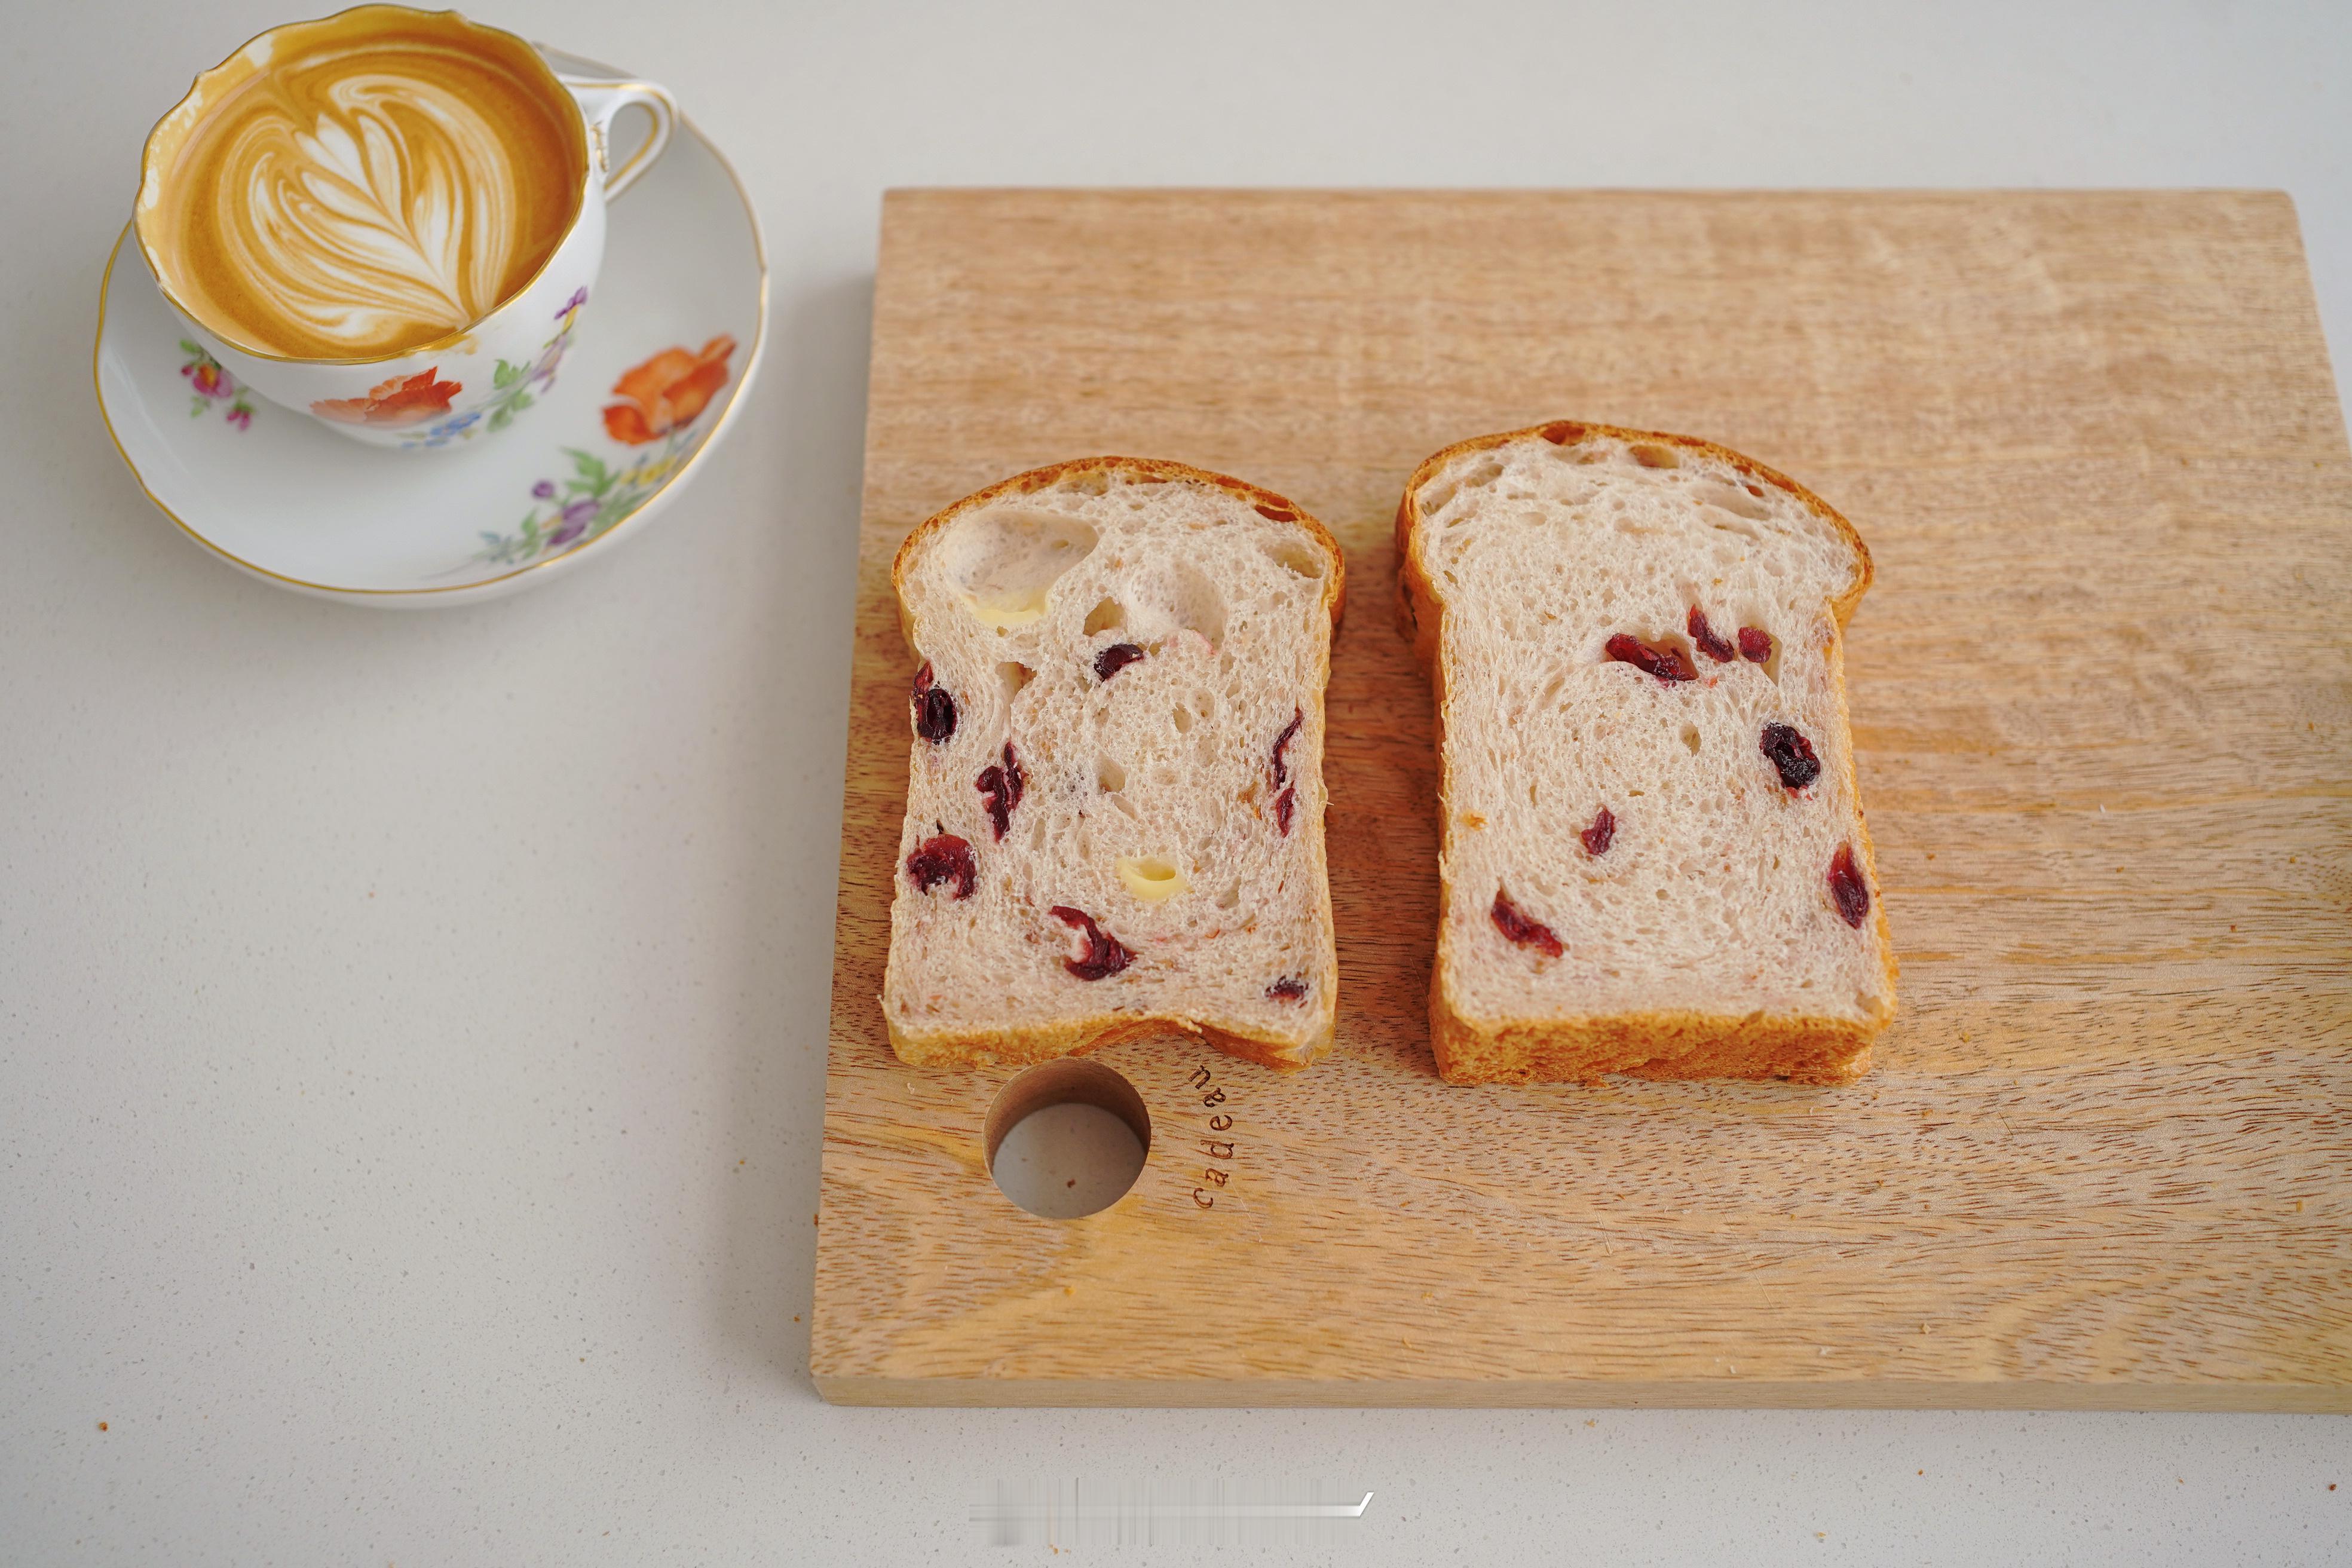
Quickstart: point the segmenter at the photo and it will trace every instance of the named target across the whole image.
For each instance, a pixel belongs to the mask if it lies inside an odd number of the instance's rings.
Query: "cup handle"
[[[665,88],[646,82],[599,80],[558,77],[577,101],[587,122],[592,146],[598,166],[604,171],[604,190],[607,200],[616,198],[650,167],[667,144],[678,115],[675,100]],[[618,169],[610,166],[609,127],[621,110],[634,106],[645,109],[651,115],[652,130],[645,142]]]

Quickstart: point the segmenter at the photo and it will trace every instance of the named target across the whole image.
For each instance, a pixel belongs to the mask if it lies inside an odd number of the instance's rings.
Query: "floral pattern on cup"
[[[224,411],[225,422],[240,430],[249,428],[254,410],[248,391],[236,381],[205,349],[184,338],[179,345],[187,357],[180,374],[188,380],[192,392],[191,418],[200,417],[211,407],[225,401],[227,405]]]
[[[557,368],[570,345],[577,316],[589,298],[585,287],[576,289],[555,317],[560,326],[530,363],[520,364],[499,359],[493,373],[493,391],[481,407],[450,416],[401,442],[401,449],[435,448],[505,429],[516,415],[529,408],[553,385]]]
[[[320,417],[343,423],[396,427],[423,423],[448,411],[453,398],[463,390],[461,383],[438,380],[438,367],[432,367],[410,376],[391,378],[376,384],[363,398],[319,400],[310,404],[310,411]]]
[[[482,532],[483,546],[459,571],[479,564],[519,565],[537,563],[593,542],[639,510],[670,481],[699,448],[711,432],[695,426],[728,378],[735,340],[724,335],[711,339],[698,354],[679,347],[664,351],[625,373],[613,389],[623,401],[603,410],[607,437],[627,447],[644,448],[618,466],[582,448],[563,448],[572,463],[572,473],[560,481],[542,478],[531,488],[532,507],[514,532]]]

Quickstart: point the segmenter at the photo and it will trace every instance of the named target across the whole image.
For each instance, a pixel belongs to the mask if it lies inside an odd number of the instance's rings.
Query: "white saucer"
[[[134,247],[119,239],[104,279],[94,369],[100,408],[121,452],[152,500],[201,544],[251,574],[299,592],[386,606],[441,605],[493,597],[532,585],[636,532],[672,499],[732,416],[757,369],[765,336],[767,266],[756,216],[731,169],[698,131],[682,119],[664,156],[611,207],[606,257],[593,296],[569,335],[534,367],[505,429],[446,431],[445,450],[409,452],[372,449],[236,386],[187,343]],[[625,374],[671,350],[684,353],[638,378],[640,389],[693,363],[724,360],[726,379],[698,414],[659,436],[624,411],[608,428],[604,409],[633,407],[617,387]],[[560,70],[615,76],[608,68],[542,49]]]

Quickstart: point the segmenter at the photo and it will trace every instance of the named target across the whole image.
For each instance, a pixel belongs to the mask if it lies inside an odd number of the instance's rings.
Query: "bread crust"
[[[1336,983],[1317,988],[1318,1025],[1304,1044],[1251,1037],[1171,1013],[1106,1012],[1085,1018],[982,1031],[904,1032],[883,1008],[893,1051],[907,1065],[927,1068],[970,1068],[986,1065],[1025,1065],[1087,1052],[1173,1029],[1202,1037],[1226,1054],[1286,1071],[1303,1068],[1329,1052],[1336,1033]],[[1104,456],[1068,460],[1017,474],[970,494],[930,516],[911,531],[894,556],[890,578],[909,648],[915,646],[905,586],[911,563],[928,541],[969,510],[1011,496],[1034,493],[1089,474],[1136,481],[1204,484],[1240,498],[1274,521],[1297,521],[1307,530],[1328,559],[1322,602],[1336,635],[1345,601],[1345,554],[1328,527],[1287,498],[1241,479],[1170,460]],[[1323,930],[1333,930],[1327,841],[1321,819],[1312,822],[1312,856],[1322,900]],[[1328,737],[1324,704],[1330,673],[1330,637],[1321,649],[1320,677],[1308,698],[1316,704],[1316,732]]]
[[[1706,1014],[1680,1009],[1562,1017],[1475,1020],[1456,1011],[1446,993],[1453,890],[1441,877],[1438,940],[1430,991],[1431,1041],[1441,1077],[1456,1083],[1591,1081],[1612,1072],[1655,1079],[1771,1079],[1822,1085],[1852,1082],[1871,1067],[1873,1041],[1894,1018],[1897,970],[1875,860],[1848,745],[1839,749],[1845,786],[1856,805],[1857,830],[1885,977],[1886,1003],[1874,1017],[1862,1021],[1798,1016]],[[1419,492],[1440,469],[1462,456],[1535,437],[1567,446],[1594,436],[1684,448],[1718,460],[1748,478],[1779,488],[1834,527],[1854,553],[1853,582],[1831,605],[1838,635],[1827,650],[1841,722],[1851,735],[1843,658],[1844,627],[1874,577],[1868,548],[1850,521],[1802,484],[1728,447],[1698,437],[1575,420],[1556,420],[1454,443],[1423,459],[1406,482],[1395,521],[1400,626],[1432,683],[1439,760],[1438,807],[1443,854],[1450,852],[1457,827],[1446,746],[1448,703],[1441,650],[1444,603],[1416,548],[1422,522]]]
[[[894,1053],[905,1064],[919,1068],[964,1068],[986,1066],[1026,1066],[1070,1056],[1082,1055],[1130,1040],[1181,1031],[1205,1039],[1223,1053],[1284,1071],[1301,1070],[1327,1054],[1332,1042],[1336,998],[1327,1000],[1320,1029],[1302,1046],[1275,1043],[1171,1015],[1106,1014],[1065,1023],[978,1033],[908,1034],[891,1025],[888,1031]]]

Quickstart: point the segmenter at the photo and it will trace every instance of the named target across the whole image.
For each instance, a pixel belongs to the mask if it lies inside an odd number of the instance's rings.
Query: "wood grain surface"
[[[812,1359],[826,1397],[868,1403],[1869,1405],[2352,1410],[2352,468],[2291,204],[2274,193],[1518,194],[916,191],[887,197],[877,289]],[[1704,435],[1795,475],[1856,521],[1878,564],[1848,643],[1860,778],[1902,966],[1902,1015],[1857,1087],[1671,1083],[1455,1089],[1434,1078],[1424,1016],[1434,913],[1431,704],[1395,626],[1391,522],[1405,475],[1453,439],[1560,416]],[[1340,535],[1352,590],[1330,688],[1330,838],[1342,983],[1335,1057],[1293,1077],[1228,1059],[1177,1034],[1105,1051],[1150,1108],[1151,1152],[1135,1191],[1088,1220],[1048,1222],[1014,1208],[984,1170],[982,1120],[1010,1073],[917,1073],[890,1056],[877,1005],[908,752],[906,652],[887,580],[892,549],[929,511],[1016,469],[1101,451],[1176,458],[1292,496]]]

